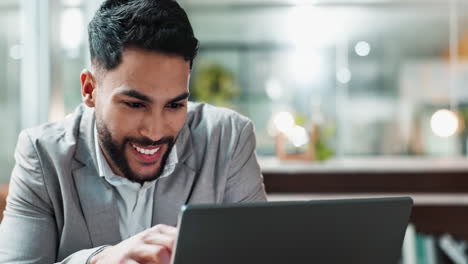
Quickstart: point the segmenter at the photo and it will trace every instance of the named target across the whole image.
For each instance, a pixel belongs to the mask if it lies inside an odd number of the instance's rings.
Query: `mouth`
[[[159,146],[141,146],[131,143],[131,147],[137,159],[137,160],[146,165],[151,165],[159,161],[162,154],[164,150],[164,146],[163,145]]]

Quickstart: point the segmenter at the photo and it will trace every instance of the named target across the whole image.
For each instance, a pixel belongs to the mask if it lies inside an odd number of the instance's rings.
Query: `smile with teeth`
[[[133,144],[131,144],[133,148],[137,151],[142,154],[149,155],[153,155],[158,152],[160,148],[148,149],[141,148]]]

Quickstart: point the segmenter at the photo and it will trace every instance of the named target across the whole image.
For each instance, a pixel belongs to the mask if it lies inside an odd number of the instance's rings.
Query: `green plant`
[[[192,94],[196,100],[222,106],[229,106],[230,101],[238,96],[240,92],[238,86],[236,85],[234,75],[223,66],[218,64],[208,64],[206,65],[202,65],[200,69],[196,74],[191,90]]]

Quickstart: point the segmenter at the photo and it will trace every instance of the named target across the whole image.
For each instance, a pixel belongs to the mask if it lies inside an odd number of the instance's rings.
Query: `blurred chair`
[[[3,217],[3,212],[5,208],[6,204],[6,199],[8,192],[8,184],[0,184],[0,223]]]

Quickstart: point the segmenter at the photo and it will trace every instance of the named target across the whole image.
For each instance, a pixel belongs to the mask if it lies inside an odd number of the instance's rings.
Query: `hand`
[[[109,247],[91,258],[89,264],[105,264],[109,263],[126,264],[135,264],[139,263],[150,264],[169,264],[177,232],[177,228],[171,226],[160,224],[146,230],[121,242],[114,246]]]

